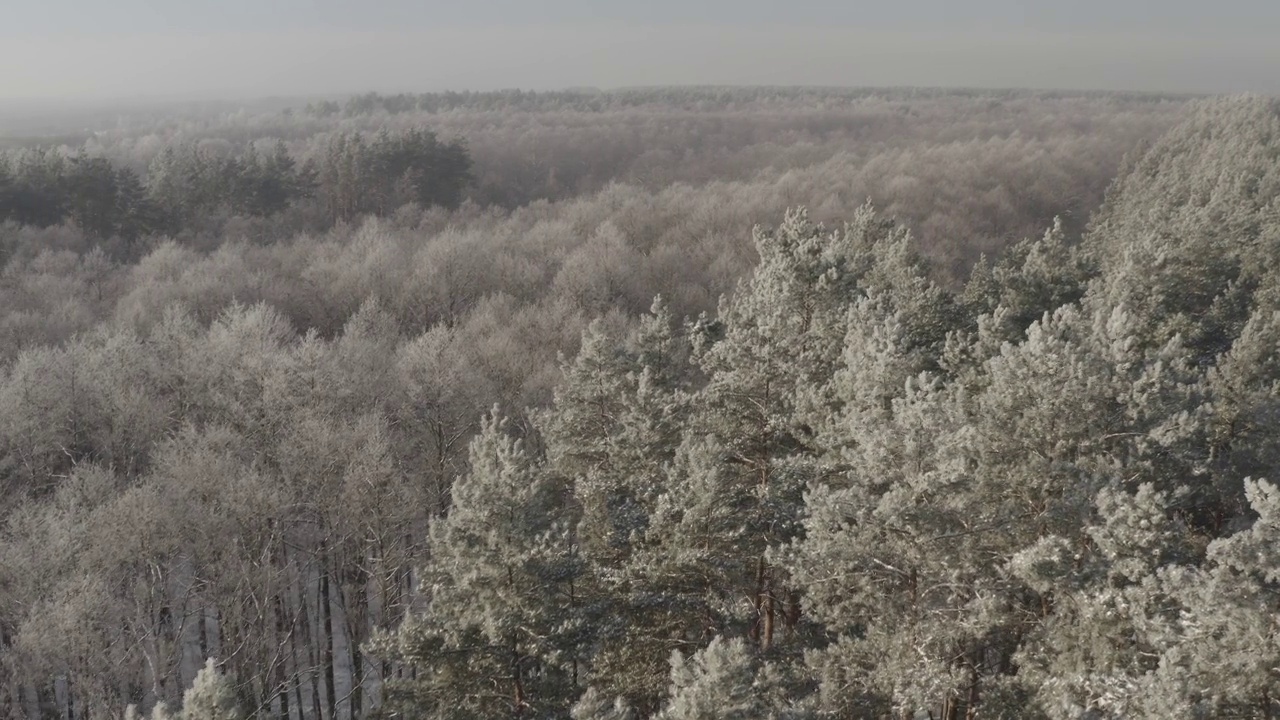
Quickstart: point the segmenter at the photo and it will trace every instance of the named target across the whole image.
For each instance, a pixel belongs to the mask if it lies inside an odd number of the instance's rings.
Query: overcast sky
[[[225,98],[379,91],[703,84],[898,85],[1280,93],[1280,0],[879,0],[631,0],[363,0],[0,0],[0,98]]]

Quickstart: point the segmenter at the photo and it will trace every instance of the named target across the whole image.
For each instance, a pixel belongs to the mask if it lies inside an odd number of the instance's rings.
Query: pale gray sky
[[[0,98],[238,97],[380,91],[690,84],[887,85],[1061,88],[1280,93],[1280,0],[925,0],[782,0],[635,0],[627,3],[580,0],[117,0],[0,0]]]

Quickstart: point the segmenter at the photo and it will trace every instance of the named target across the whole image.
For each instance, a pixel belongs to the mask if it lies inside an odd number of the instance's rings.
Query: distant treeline
[[[411,128],[403,131],[375,133],[339,132],[330,137],[322,155],[300,163],[279,140],[264,151],[251,142],[238,152],[220,152],[194,141],[166,145],[142,173],[81,149],[73,154],[45,148],[29,149],[0,155],[0,220],[42,228],[68,223],[99,239],[120,238],[127,241],[154,234],[177,234],[212,213],[224,210],[239,216],[268,217],[313,198],[331,223],[369,214],[380,215],[405,205],[457,207],[470,177],[471,160],[462,141],[441,142],[429,129]]]
[[[362,95],[320,116],[277,100],[239,107],[176,107],[168,115],[151,106],[107,120],[86,115],[84,140],[41,148],[35,139],[5,155],[0,205],[0,257],[27,263],[45,251],[89,252],[101,244],[111,257],[134,261],[169,238],[203,253],[242,239],[261,245],[321,234],[366,215],[385,216],[411,235],[425,222],[424,236],[451,225],[467,231],[499,218],[523,229],[543,218],[570,216],[597,200],[613,204],[583,211],[597,222],[618,212],[617,198],[657,204],[647,212],[628,210],[627,241],[641,248],[659,244],[733,259],[715,263],[718,279],[702,283],[704,294],[738,272],[751,223],[771,221],[791,205],[806,203],[818,221],[846,217],[867,200],[913,229],[920,247],[949,286],[961,283],[975,260],[1039,232],[1058,215],[1069,237],[1077,237],[1126,154],[1164,132],[1183,103],[1179,98],[1136,94],[797,88],[649,88],[608,91],[449,93],[398,96]],[[575,225],[559,241],[589,237],[593,227]]]
[[[341,102],[331,99],[308,103],[303,111],[316,117],[363,116],[381,112],[394,115],[415,112],[438,113],[458,110],[479,111],[535,111],[568,110],[598,112],[654,106],[702,111],[735,109],[748,105],[845,102],[869,99],[906,101],[945,97],[994,100],[1085,98],[1106,98],[1122,101],[1185,100],[1187,95],[1144,93],[1038,91],[1016,89],[870,88],[796,87],[738,87],[692,86],[626,88],[606,91],[593,88],[541,92],[516,89],[493,91],[456,91],[386,94],[370,92],[349,97]]]

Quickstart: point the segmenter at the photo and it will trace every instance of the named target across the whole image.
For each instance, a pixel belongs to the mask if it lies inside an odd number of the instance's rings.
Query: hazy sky
[[[1070,88],[1280,93],[1280,0],[879,0],[629,0],[363,0],[0,0],[0,98],[239,97],[380,91],[695,84],[895,85]]]

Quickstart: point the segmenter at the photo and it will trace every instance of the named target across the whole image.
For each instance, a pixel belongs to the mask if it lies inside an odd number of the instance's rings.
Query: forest
[[[1015,91],[684,88],[612,91],[372,94],[279,108],[127,114],[81,136],[10,136],[0,142],[0,718],[645,720],[1277,718],[1280,707],[1280,285],[1280,100]]]

